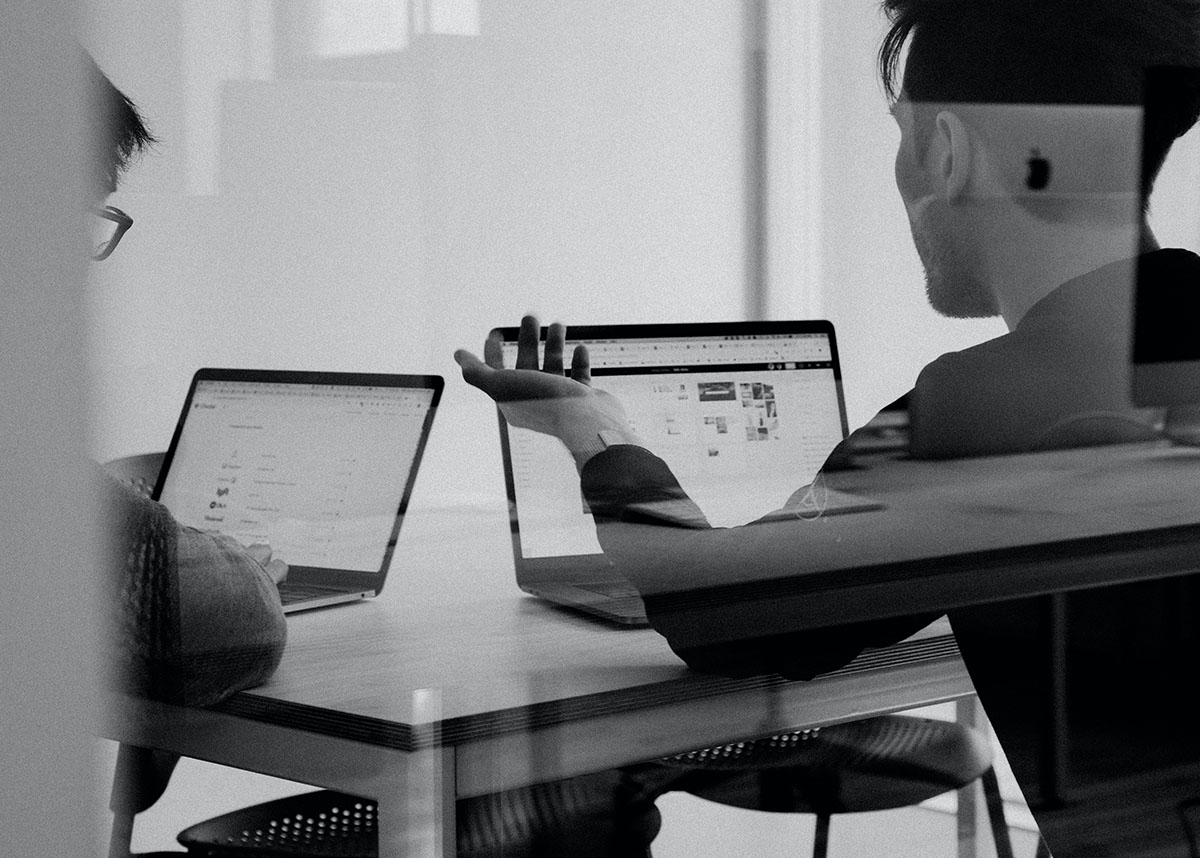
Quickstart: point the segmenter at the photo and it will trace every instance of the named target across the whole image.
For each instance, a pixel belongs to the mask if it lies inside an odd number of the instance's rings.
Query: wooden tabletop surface
[[[219,711],[405,750],[436,744],[453,744],[611,713],[794,684],[773,676],[734,680],[702,675],[688,669],[654,630],[613,626],[551,605],[517,590],[512,564],[506,507],[495,505],[416,510],[403,524],[392,571],[381,596],[355,604],[289,615],[289,639],[281,666],[266,685],[237,695],[215,708]],[[897,647],[869,653],[840,673],[842,677],[901,664],[959,662],[953,639],[944,623]]]
[[[653,630],[618,628],[559,609],[520,592],[514,582],[506,507],[498,504],[414,509],[406,519],[387,586],[376,600],[289,617],[289,641],[282,665],[268,684],[222,703],[222,711],[402,749],[463,742],[602,714],[779,686],[778,676],[728,681],[691,672]],[[765,603],[778,618],[781,604],[793,623],[823,623],[971,603],[1140,574],[1173,574],[1200,562],[1200,451],[1150,444],[935,463],[881,457],[866,468],[831,475],[831,486],[880,499],[885,509],[770,526],[761,530],[794,545],[792,576],[712,584],[681,596],[709,627],[762,621]],[[956,658],[952,637],[941,626],[895,649],[867,653],[850,672],[901,662]]]
[[[850,675],[901,675],[906,666],[936,665],[940,682],[954,673],[961,692],[963,671],[945,621],[898,647],[869,652],[838,675],[806,685],[768,676],[731,681],[688,670],[654,630],[618,628],[551,606],[516,589],[506,506],[502,503],[434,506],[415,503],[405,520],[387,586],[379,597],[362,603],[292,615],[283,663],[267,684],[216,706],[218,712],[398,750],[469,743],[618,713],[676,706],[685,719],[688,701],[746,700],[761,692],[788,694],[800,710]],[[1200,566],[1200,451],[1150,444],[932,463],[882,456],[864,460],[868,467],[830,474],[830,486],[880,500],[884,509],[755,528],[777,556],[787,557],[786,575],[771,576],[771,562],[732,564],[727,575],[756,571],[739,581],[713,579],[679,596],[704,628],[718,629],[747,623],[768,632],[770,622],[814,626],[1103,583],[1146,574],[1177,574]]]

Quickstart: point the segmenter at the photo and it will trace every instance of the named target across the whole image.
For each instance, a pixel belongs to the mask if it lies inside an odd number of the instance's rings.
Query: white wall
[[[190,373],[205,364],[438,372],[450,380],[413,503],[503,494],[494,413],[483,397],[462,384],[450,355],[459,346],[479,347],[491,326],[516,323],[523,311],[576,323],[729,318],[740,314],[743,265],[741,18],[737,0],[707,3],[599,4],[582,0],[510,0],[482,5],[479,36],[417,35],[402,54],[331,63],[288,61],[296,42],[242,36],[228,25],[241,7],[229,3],[93,2],[92,40],[99,61],[145,112],[163,140],[112,199],[137,221],[119,251],[94,273],[94,384],[98,393],[96,452],[100,458],[165,447]],[[212,111],[198,108],[203,87],[216,87],[217,157],[209,158]]]

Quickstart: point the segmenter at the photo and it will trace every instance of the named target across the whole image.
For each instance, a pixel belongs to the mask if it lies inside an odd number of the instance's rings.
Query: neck
[[[1025,224],[1016,230],[1008,229],[987,244],[993,250],[985,257],[985,282],[992,284],[1000,312],[1009,330],[1013,330],[1032,307],[1064,283],[1107,265],[1157,248],[1157,242],[1147,228],[1140,235],[1137,226],[1096,227],[1092,225],[1052,224],[1039,221]]]

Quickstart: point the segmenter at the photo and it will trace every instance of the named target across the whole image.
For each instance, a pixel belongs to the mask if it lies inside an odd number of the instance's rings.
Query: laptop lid
[[[810,482],[848,429],[833,325],[826,320],[806,321],[589,326],[568,327],[567,355],[579,342],[588,345],[594,387],[612,392],[623,404],[635,429],[651,451],[663,459],[714,526],[744,524],[780,507],[797,488]],[[602,553],[571,456],[556,439],[507,424],[501,414],[499,420],[517,583],[524,591],[623,623],[645,623],[640,601],[610,582],[622,582]],[[518,328],[501,328],[505,366],[515,366]]]
[[[382,589],[443,386],[439,376],[203,368],[195,372],[153,493],[185,525],[222,532],[245,544],[264,542],[290,567],[284,588],[335,589],[356,597],[377,595]],[[316,598],[320,604],[334,603],[328,594]],[[318,606],[300,602],[289,609]]]

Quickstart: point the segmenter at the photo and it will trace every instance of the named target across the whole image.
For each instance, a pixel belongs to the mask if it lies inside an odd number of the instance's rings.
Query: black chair
[[[835,815],[912,806],[940,794],[982,781],[992,832],[999,858],[1012,858],[1012,849],[988,740],[982,732],[963,724],[908,716],[891,715],[700,750],[656,761],[661,792],[680,791],[723,805],[770,812],[815,814],[817,818],[814,857],[823,858],[827,853],[830,818]]]
[[[125,483],[140,493],[149,496],[153,489],[165,456],[165,452],[153,452],[123,457],[106,462],[103,467],[114,478]]]
[[[958,723],[905,716],[885,716],[689,752],[618,772],[607,772],[457,802],[458,854],[464,858],[546,856],[648,856],[662,819],[653,802],[663,793],[681,791],[723,805],[770,812],[811,813],[817,816],[814,857],[825,857],[832,815],[907,807],[981,779],[998,858],[1012,858],[1012,849],[987,738],[979,731]],[[250,807],[192,826],[178,836],[190,854],[227,858],[267,856],[319,858],[376,858],[375,803],[331,791],[319,791]],[[174,852],[135,858],[168,858]],[[1048,854],[1039,843],[1039,856]]]
[[[177,838],[187,852],[130,853],[134,816],[154,803],[165,790],[175,759],[169,755],[123,745],[119,751],[112,805],[114,820],[108,858],[179,858],[183,855],[233,858],[375,858],[379,851],[375,801],[324,789],[243,808],[199,823],[182,831]],[[650,858],[649,845],[661,827],[661,816],[652,801],[633,804],[622,772],[607,771],[456,801],[457,853],[462,858],[592,858]]]

